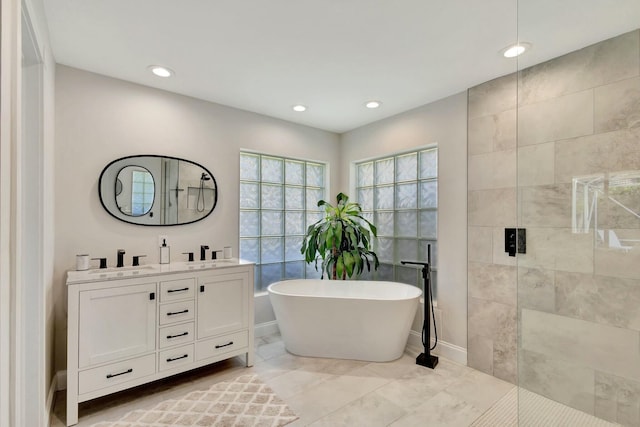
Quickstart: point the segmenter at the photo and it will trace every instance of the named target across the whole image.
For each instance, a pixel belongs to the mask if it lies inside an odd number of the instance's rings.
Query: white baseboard
[[[466,349],[439,339],[436,347],[433,351],[433,354],[437,355],[466,366],[467,364],[467,351]],[[407,348],[411,351],[417,352],[418,354],[422,352],[423,348],[421,332],[411,330],[407,344]],[[436,342],[432,337],[431,342],[431,347]]]
[[[279,328],[276,320],[268,322],[255,325],[254,333],[256,338],[277,333],[279,332]]]

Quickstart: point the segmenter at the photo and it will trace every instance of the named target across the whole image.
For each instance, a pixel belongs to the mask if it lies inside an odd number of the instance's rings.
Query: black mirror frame
[[[207,168],[196,162],[177,157],[149,154],[141,154],[122,157],[114,160],[107,164],[103,169],[100,175],[98,183],[98,189],[99,199],[102,206],[111,216],[123,222],[135,225],[150,226],[174,226],[190,224],[203,220],[211,214],[217,205],[218,199],[218,185],[214,176]],[[181,222],[173,224],[156,224],[150,223],[148,224],[130,221],[123,219],[112,212],[105,204],[102,189],[102,184],[105,173],[113,164],[129,159],[140,158],[142,157],[147,158],[155,158],[175,160],[186,162],[194,165],[204,170],[209,176],[213,182],[215,188],[214,195],[213,205],[207,214],[202,217],[192,221],[186,222]],[[147,214],[139,217],[131,217],[134,218],[141,218],[147,216]],[[153,199],[157,199],[155,194]]]

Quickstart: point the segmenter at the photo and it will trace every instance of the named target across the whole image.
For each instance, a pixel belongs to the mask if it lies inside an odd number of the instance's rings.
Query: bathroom
[[[66,271],[75,269],[75,254],[88,253],[115,265],[116,249],[126,249],[125,265],[131,265],[131,255],[146,255],[145,264],[159,262],[158,235],[167,235],[173,262],[184,261],[182,252],[197,251],[202,244],[218,250],[231,245],[236,257],[240,252],[239,150],[328,164],[328,200],[341,191],[356,197],[352,163],[415,151],[438,144],[437,319],[440,358],[464,365],[604,419],[630,425],[640,425],[637,306],[638,264],[638,220],[607,204],[601,211],[601,229],[614,229],[626,250],[602,241],[583,220],[589,212],[571,204],[573,177],[578,185],[593,174],[640,170],[637,145],[638,37],[640,18],[636,2],[621,2],[608,37],[600,35],[554,56],[562,57],[515,79],[518,62],[508,62],[500,80],[468,80],[456,92],[444,93],[392,117],[383,117],[360,127],[330,131],[293,123],[296,117],[278,119],[174,93],[85,71],[56,63],[48,40],[46,8],[38,1],[24,2],[31,23],[21,20],[18,1],[3,1],[3,29],[20,26],[34,34],[44,54],[35,55],[35,78],[43,79],[38,120],[41,150],[34,150],[26,133],[20,155],[12,160],[3,134],[1,164],[15,167],[14,180],[2,178],[3,253],[15,254],[11,259],[2,256],[1,346],[12,344],[11,307],[18,307],[25,339],[15,346],[15,360],[2,360],[1,390],[15,389],[22,403],[15,416],[44,416],[52,408],[55,389],[63,389],[66,363]],[[105,211],[98,196],[98,177],[105,164],[132,154],[160,154],[199,162],[213,173],[221,193],[215,210],[201,222],[174,227],[141,227],[114,220]],[[494,2],[493,7],[508,6],[498,14],[505,19],[504,32],[509,40],[526,40],[533,28],[555,23],[555,15],[542,22],[531,0]],[[266,293],[255,296],[256,337],[278,331]],[[527,228],[527,253],[511,258],[504,250],[505,227]],[[604,1],[573,5],[587,15],[608,9]],[[9,284],[18,280],[39,285],[23,286],[11,304]],[[23,196],[20,216],[10,210],[12,190]],[[562,55],[617,36],[622,36],[579,55]],[[419,347],[419,319],[415,320],[409,343]],[[578,21],[575,33],[588,33],[590,22]],[[616,131],[616,145],[597,136]],[[9,401],[1,401],[2,416],[10,417]],[[11,246],[13,232],[22,237],[22,246]],[[575,353],[553,356],[563,347],[574,347]],[[31,378],[23,370],[33,365],[40,367]],[[617,63],[605,66],[588,55]],[[25,112],[33,99],[25,95]],[[604,346],[605,336],[618,338]],[[32,258],[41,268],[30,268]],[[23,81],[31,77],[26,66]]]

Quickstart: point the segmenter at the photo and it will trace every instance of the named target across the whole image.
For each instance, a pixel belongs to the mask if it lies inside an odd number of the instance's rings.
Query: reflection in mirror
[[[127,157],[115,160],[105,167],[100,177],[99,187],[101,203],[112,216],[129,223],[144,225],[172,225],[185,224],[201,220],[212,212],[217,202],[217,184],[211,172],[197,163],[173,157],[149,155]]]
[[[626,171],[592,174],[572,178],[572,232],[576,234],[587,234],[594,230],[596,247],[602,247],[627,252],[633,249],[640,241],[636,235],[637,225],[640,215],[640,171]]]
[[[145,215],[150,211],[154,201],[155,193],[153,176],[146,168],[139,166],[125,166],[118,174],[115,185],[116,204],[118,208],[123,214],[135,217]]]

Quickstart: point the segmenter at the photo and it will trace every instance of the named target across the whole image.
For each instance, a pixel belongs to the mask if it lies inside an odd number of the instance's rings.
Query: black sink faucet
[[[206,259],[206,252],[209,248],[209,246],[205,245],[201,245],[200,250],[200,259],[201,261],[205,261]]]
[[[117,252],[117,266],[115,267],[123,267],[124,265],[124,260],[125,250],[121,249],[120,248]]]

